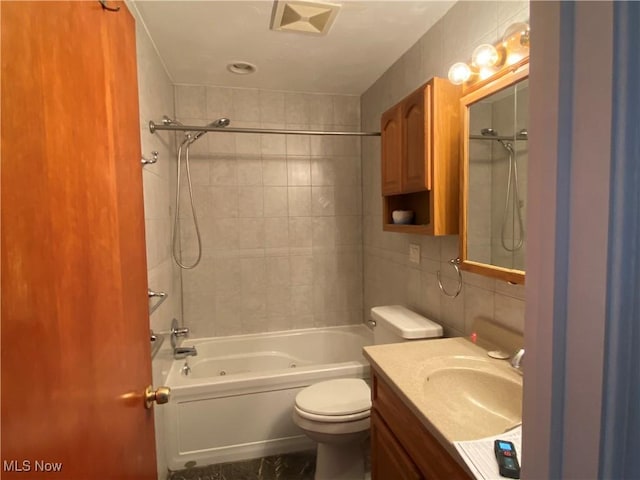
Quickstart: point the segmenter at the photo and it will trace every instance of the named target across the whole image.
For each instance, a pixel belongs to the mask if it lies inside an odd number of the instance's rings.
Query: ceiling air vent
[[[338,12],[340,5],[327,3],[300,1],[277,1],[272,29],[278,31],[288,31],[320,35],[326,34],[329,30]]]

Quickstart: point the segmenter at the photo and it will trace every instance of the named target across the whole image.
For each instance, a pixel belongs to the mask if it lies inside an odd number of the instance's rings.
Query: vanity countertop
[[[473,409],[473,404],[497,401],[521,408],[522,377],[504,360],[496,360],[489,357],[486,351],[465,338],[451,338],[369,346],[364,348],[364,354],[377,374],[389,385],[423,425],[460,464],[465,465],[453,445],[454,441],[473,440],[501,433],[521,420],[498,418],[494,415]],[[435,372],[439,372],[438,385],[429,386],[427,382],[436,380]],[[497,379],[498,389],[491,382]],[[469,404],[468,396],[473,397]],[[425,394],[426,388],[432,388]]]

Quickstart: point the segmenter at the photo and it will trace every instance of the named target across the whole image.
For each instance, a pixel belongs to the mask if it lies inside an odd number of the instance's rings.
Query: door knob
[[[151,385],[149,385],[144,392],[145,408],[149,410],[152,406],[153,402],[155,402],[158,404],[164,404],[168,403],[170,396],[171,390],[169,387],[163,386],[159,387],[154,391]]]

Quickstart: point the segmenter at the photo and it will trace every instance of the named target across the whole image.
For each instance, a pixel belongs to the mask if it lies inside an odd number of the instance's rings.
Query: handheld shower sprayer
[[[506,141],[501,138],[495,138],[508,153],[508,164],[509,168],[507,180],[506,197],[501,228],[501,242],[504,249],[510,252],[515,252],[522,248],[524,240],[524,222],[521,209],[521,201],[519,193],[518,178],[518,171],[516,154],[512,143]],[[517,240],[513,246],[507,245],[506,235],[507,223],[507,218],[509,210],[510,202],[512,202],[518,226],[518,235]],[[487,137],[498,137],[498,132],[492,128],[481,128],[481,135]],[[526,140],[528,137],[528,130],[522,129],[516,136],[516,140]]]
[[[175,261],[178,266],[183,269],[191,269],[196,267],[200,262],[202,255],[202,242],[198,223],[193,195],[193,191],[190,171],[189,152],[190,146],[208,131],[199,131],[195,133],[187,132],[184,139],[178,149],[177,159],[176,192],[176,207],[174,211],[172,242],[172,254]],[[184,160],[186,173],[190,205],[197,242],[197,253],[196,258],[191,264],[183,263],[179,249],[177,240],[180,228],[178,221],[178,215],[180,211],[180,201],[181,197],[180,193],[183,149],[185,150]],[[230,124],[229,118],[222,117],[206,125],[206,127],[224,128]],[[162,122],[166,125],[176,124],[181,125],[181,123],[165,116]]]

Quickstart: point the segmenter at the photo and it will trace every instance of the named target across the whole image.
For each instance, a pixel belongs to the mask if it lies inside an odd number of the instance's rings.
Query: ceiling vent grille
[[[272,29],[276,31],[287,31],[319,35],[325,35],[329,30],[340,8],[340,5],[327,3],[300,1],[278,1],[276,5],[275,15],[273,20]]]

